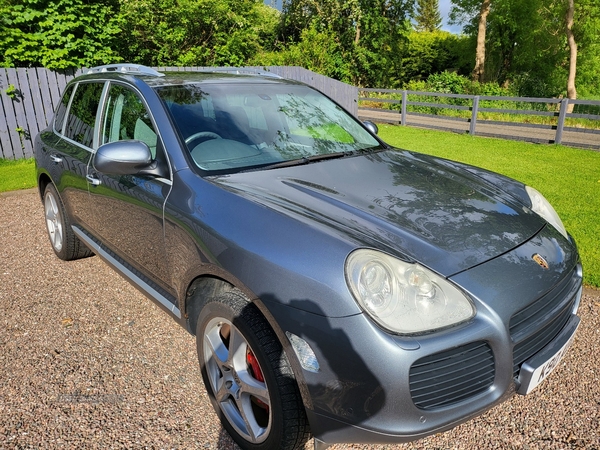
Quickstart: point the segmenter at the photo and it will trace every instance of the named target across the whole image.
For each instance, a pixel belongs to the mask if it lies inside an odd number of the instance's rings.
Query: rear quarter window
[[[87,147],[93,147],[95,123],[104,83],[80,83],[77,87],[75,91],[64,131],[66,137]]]
[[[74,85],[70,85],[64,92],[55,114],[54,121],[54,130],[62,135],[64,121],[70,99],[73,91]]]

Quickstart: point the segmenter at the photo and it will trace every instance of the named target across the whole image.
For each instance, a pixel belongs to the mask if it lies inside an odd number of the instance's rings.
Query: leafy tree
[[[472,63],[470,55],[472,54],[472,40],[466,36],[460,36],[444,31],[439,30],[432,32],[421,32],[413,31],[408,36],[408,41],[402,51],[403,55],[401,71],[401,84],[414,80],[426,79],[429,75],[451,70],[464,75],[469,74],[472,69]]]
[[[113,49],[116,38],[120,30],[115,13],[117,6],[114,1],[74,0],[0,0],[0,66],[12,67],[42,66],[53,69],[76,68],[117,61],[120,59]]]
[[[519,95],[547,97],[567,94],[567,83],[571,61],[566,21],[570,0],[492,0],[486,26],[485,79],[496,81],[502,84],[513,84]],[[571,40],[577,44],[577,83],[588,96],[600,94],[600,75],[597,68],[600,64],[600,40],[598,39],[600,26],[600,4],[594,0],[577,0],[574,4]],[[482,0],[452,0],[454,6],[451,12],[451,18],[454,23],[463,22],[465,32],[474,37],[478,36],[479,15],[476,4]]]
[[[336,44],[329,49],[335,51],[337,55],[330,55],[335,60],[342,59],[347,62],[350,72],[348,81],[359,86],[372,85],[388,85],[397,77],[393,74],[401,65],[401,48],[410,27],[407,18],[413,0],[285,0],[283,8],[283,17],[278,40],[284,45],[296,45],[308,36],[302,32],[308,29],[331,36]]]
[[[419,31],[433,32],[440,29],[442,24],[442,20],[439,8],[439,0],[416,0],[415,11],[413,17],[416,22],[415,28]]]
[[[471,28],[469,31],[473,32],[473,28],[477,29],[475,33],[477,41],[475,56],[475,63],[472,75],[473,80],[483,82],[485,79],[486,38],[487,26],[487,19],[492,6],[492,0],[451,0],[453,5],[450,12],[450,22],[456,24],[467,22],[471,22]]]
[[[575,4],[575,16],[573,28],[573,32],[578,46],[577,75],[578,91],[584,97],[588,98],[593,97],[600,98],[600,51],[600,4],[595,0],[578,0]]]
[[[121,0],[121,20],[124,33],[119,50],[125,59],[132,62],[160,66],[176,65],[181,66],[242,66],[264,48],[273,45],[279,14],[276,10],[265,5],[260,0]]]
[[[257,55],[251,63],[252,65],[275,66],[301,66],[309,70],[346,82],[351,82],[351,71],[350,62],[343,57],[343,52],[338,42],[329,30],[319,31],[315,24],[301,31],[299,42],[293,43],[278,51],[265,52]]]

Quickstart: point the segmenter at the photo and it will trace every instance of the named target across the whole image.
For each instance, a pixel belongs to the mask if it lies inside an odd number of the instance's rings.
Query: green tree
[[[347,62],[349,69],[349,82],[361,86],[379,86],[391,84],[397,77],[395,73],[401,66],[401,49],[409,29],[408,15],[411,10],[413,0],[286,0],[283,7],[283,16],[278,41],[284,46],[296,45],[309,36],[302,31],[310,29],[319,34],[324,33],[332,38],[336,44],[328,47],[337,54],[329,56],[335,61],[342,59]]]
[[[419,31],[433,32],[440,29],[442,24],[442,20],[439,8],[439,0],[416,0],[415,10],[412,18],[416,21],[415,29]]]
[[[121,25],[124,32],[119,51],[126,60],[147,65],[166,66],[172,65],[183,66],[235,66],[244,65],[259,52],[273,45],[277,26],[279,21],[279,12],[257,0],[121,0]]]
[[[565,95],[573,97],[574,93],[568,94],[569,71],[573,75],[575,66],[577,75],[577,85],[587,96],[600,94],[600,76],[597,69],[600,65],[600,4],[594,0],[575,0],[571,27],[571,47],[568,38],[567,14],[569,10],[569,0],[493,0],[486,20],[485,79],[505,85],[512,84],[520,95],[543,97]],[[482,0],[454,0],[451,18],[454,23],[463,23],[465,32],[474,38],[478,36],[479,15],[476,5]],[[577,65],[571,64],[574,47],[575,43],[577,48]]]
[[[451,70],[463,75],[469,74],[472,69],[471,55],[472,51],[472,40],[466,36],[460,36],[444,31],[438,30],[433,32],[422,32],[412,31],[408,36],[408,40],[402,52],[403,56],[401,71],[401,84],[428,78],[429,75]]]
[[[351,63],[343,57],[343,52],[338,42],[329,30],[319,31],[315,25],[311,25],[310,27],[301,31],[299,42],[290,44],[284,48],[277,51],[265,52],[257,55],[251,63],[252,65],[269,66],[300,66],[318,73],[346,82],[351,82]]]
[[[53,69],[77,68],[118,61],[119,57],[113,49],[117,36],[120,31],[116,16],[117,4],[111,1],[77,0],[0,0],[0,66],[12,67],[42,66]]]

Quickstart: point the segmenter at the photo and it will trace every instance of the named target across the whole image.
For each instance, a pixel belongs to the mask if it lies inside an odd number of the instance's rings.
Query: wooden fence
[[[12,68],[8,69],[0,69],[0,158],[13,159],[33,157],[33,140],[40,131],[46,128],[60,99],[62,93],[68,81],[82,73],[82,69],[59,72],[41,68]],[[358,111],[358,88],[299,67],[248,67],[246,68],[217,68],[217,70],[236,71],[268,71],[283,77],[303,82],[320,90],[335,100],[356,116]],[[158,71],[203,71],[212,69],[204,67],[158,67]]]
[[[299,67],[272,67],[222,68],[190,67],[157,67],[158,71],[203,71],[211,69],[233,71],[268,71],[283,77],[304,82],[324,92],[356,116],[363,119],[473,134],[546,143],[560,143],[576,147],[600,149],[600,101],[477,96],[379,89],[360,89]],[[63,91],[68,81],[83,72],[83,70],[58,72],[40,68],[19,68],[15,69],[0,69],[0,158],[17,159],[33,156],[33,138],[47,126]],[[531,120],[531,116],[542,120]]]
[[[358,118],[377,121],[457,132],[490,137],[496,137],[542,143],[554,143],[596,150],[600,149],[600,101],[561,99],[465,95],[384,89],[360,89]]]

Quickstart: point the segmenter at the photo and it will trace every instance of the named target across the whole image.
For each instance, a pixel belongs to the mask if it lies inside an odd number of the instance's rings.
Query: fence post
[[[401,124],[402,126],[406,126],[407,100],[407,91],[403,89],[402,94],[401,115]]]
[[[562,137],[564,126],[565,121],[568,110],[569,102],[569,98],[563,98],[561,101],[559,114],[556,134],[555,139],[555,144],[560,144],[562,141]]]
[[[471,135],[475,135],[476,130],[476,126],[478,111],[479,102],[480,96],[474,96],[473,99],[472,114],[470,124],[469,134]]]

